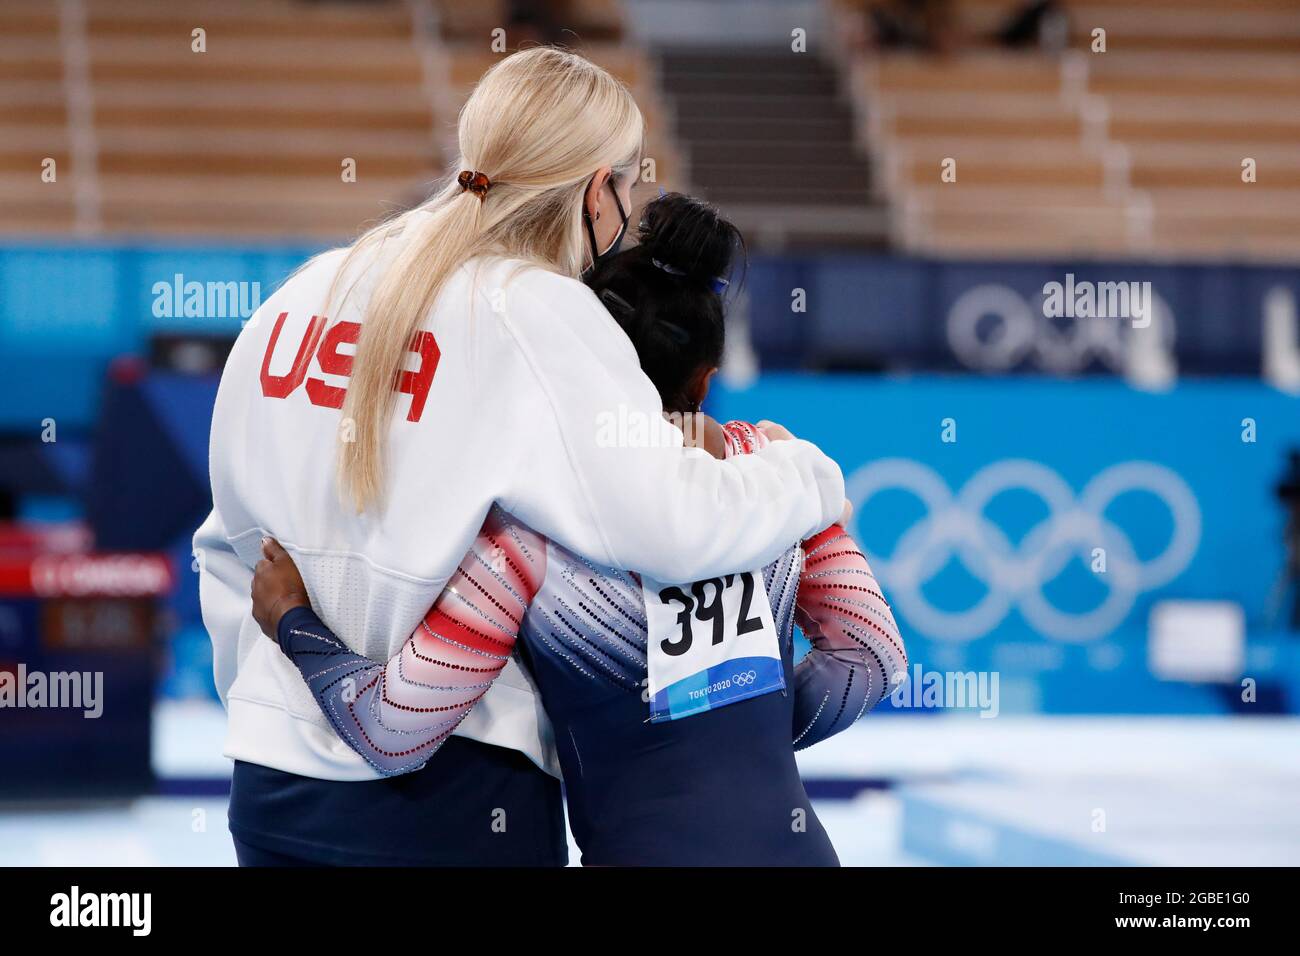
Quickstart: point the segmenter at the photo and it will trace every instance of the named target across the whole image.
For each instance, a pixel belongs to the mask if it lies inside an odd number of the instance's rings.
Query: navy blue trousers
[[[300,776],[237,760],[232,781],[229,822],[241,866],[340,865],[446,866],[564,866],[568,860],[560,783],[518,752],[452,736],[424,768],[413,773],[371,781],[337,782]]]

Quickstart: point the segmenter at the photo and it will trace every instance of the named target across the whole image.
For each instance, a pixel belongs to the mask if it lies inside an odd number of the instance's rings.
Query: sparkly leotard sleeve
[[[322,711],[339,737],[384,776],[405,773],[423,767],[495,680],[512,653],[523,616],[545,575],[545,542],[494,508],[470,549],[432,608],[396,655],[381,664],[353,652],[308,608],[294,608],[280,619],[277,636],[280,646],[301,672]]]
[[[800,750],[843,730],[879,703],[907,673],[907,655],[894,617],[862,551],[839,524],[829,527],[803,543],[804,563],[799,583],[795,620],[812,647],[795,668],[794,745]],[[732,421],[723,426],[728,456],[753,452],[768,443],[762,432],[746,422]]]

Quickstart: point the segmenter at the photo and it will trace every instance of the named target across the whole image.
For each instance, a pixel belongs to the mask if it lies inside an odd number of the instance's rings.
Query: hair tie
[[[472,192],[482,201],[492,184],[489,178],[483,172],[466,170],[460,172],[457,180],[462,190]]]

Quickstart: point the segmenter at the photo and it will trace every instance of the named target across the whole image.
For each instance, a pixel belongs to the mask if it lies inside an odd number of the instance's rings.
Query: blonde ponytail
[[[605,70],[574,54],[544,46],[508,56],[485,74],[459,115],[460,157],[446,184],[423,205],[367,232],[353,244],[338,274],[342,276],[355,256],[398,238],[402,244],[368,299],[342,413],[352,423],[352,441],[341,441],[338,462],[339,490],[360,512],[382,504],[386,485],[385,450],[396,399],[394,385],[405,364],[407,350],[451,273],[470,259],[486,254],[523,259],[576,278],[587,257],[581,226],[581,202],[588,180],[600,167],[611,166],[619,176],[633,172],[643,145],[644,120],[629,92]],[[482,197],[456,183],[456,170],[482,171],[493,184]]]

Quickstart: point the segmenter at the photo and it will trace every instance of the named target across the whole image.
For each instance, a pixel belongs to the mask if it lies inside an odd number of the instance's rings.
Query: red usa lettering
[[[320,378],[308,378],[307,374],[313,355],[322,373],[346,378],[351,376],[353,356],[339,351],[342,345],[355,345],[360,335],[360,324],[353,322],[338,322],[326,331],[328,320],[322,316],[312,316],[297,349],[292,367],[286,375],[271,375],[270,367],[288,312],[282,312],[278,316],[271,333],[261,368],[260,379],[263,396],[271,398],[285,399],[306,381],[306,394],[313,405],[337,409],[342,407],[347,388],[332,385]],[[394,384],[396,391],[412,397],[407,419],[413,423],[420,420],[440,358],[440,351],[432,332],[420,331],[413,336],[409,349],[421,358],[418,369],[401,371]]]

